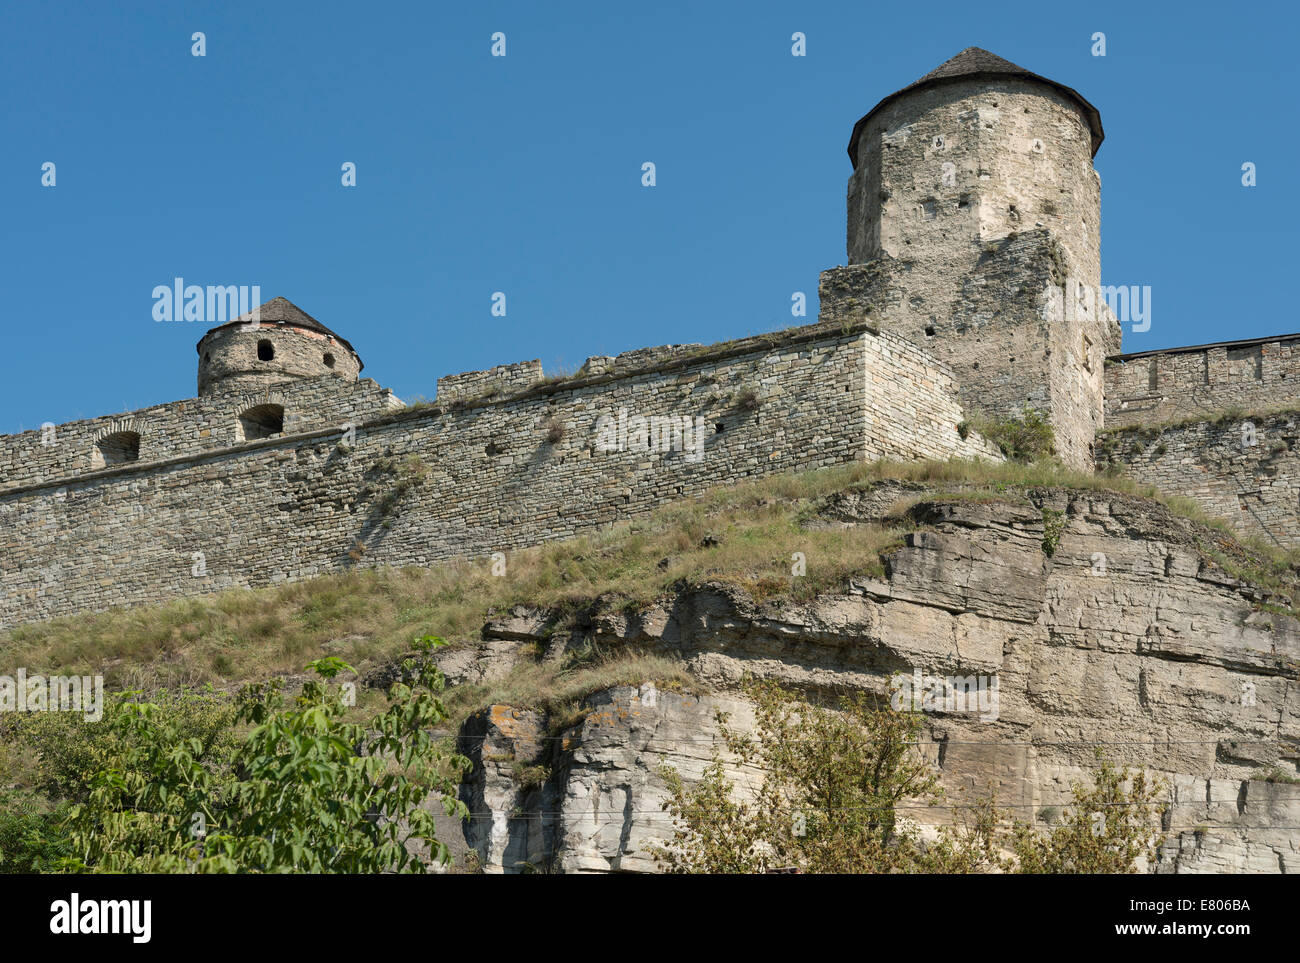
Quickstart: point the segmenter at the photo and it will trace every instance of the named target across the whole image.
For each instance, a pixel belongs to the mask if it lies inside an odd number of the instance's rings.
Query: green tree
[[[1149,864],[1155,863],[1160,837],[1155,826],[1160,807],[1157,801],[1166,788],[1161,780],[1149,780],[1143,771],[1116,770],[1098,748],[1090,788],[1077,783],[1072,786],[1073,804],[1067,809],[1062,824],[1045,834],[1024,823],[1017,823],[1013,831],[1012,844],[1019,872],[1060,874],[1099,873],[1117,874],[1137,872],[1139,858],[1145,858]]]
[[[113,722],[122,752],[92,779],[88,796],[70,809],[71,840],[79,857],[65,868],[120,872],[424,872],[430,867],[417,848],[427,849],[430,861],[449,862],[448,849],[435,836],[429,801],[451,815],[468,815],[455,793],[467,760],[446,750],[429,732],[448,718],[440,697],[445,681],[430,659],[407,660],[402,681],[391,688],[389,707],[363,724],[345,722],[349,707],[345,689],[332,680],[349,666],[332,656],[307,666],[318,674],[288,706],[278,683],[256,685],[242,692],[236,719],[252,727],[224,765],[211,765],[200,740],[184,735],[175,719],[152,704],[125,704]],[[427,651],[443,642],[428,636],[416,644]]]
[[[763,682],[749,687],[755,706],[755,724],[751,735],[730,729],[726,715],[718,716],[725,744],[740,762],[761,769],[764,778],[751,803],[737,800],[720,758],[715,757],[700,783],[689,788],[670,766],[662,770],[671,795],[664,807],[679,820],[672,841],[655,854],[673,872],[758,872],[785,866],[818,873],[932,872],[959,866],[971,869],[986,862],[982,854],[993,852],[986,832],[990,819],[942,830],[939,844],[922,845],[914,827],[898,819],[899,804],[937,805],[942,795],[936,774],[912,749],[921,728],[920,714],[899,712],[863,693],[845,698],[835,711],[810,705],[775,685]]]
[[[771,683],[750,686],[756,720],[749,734],[733,731],[723,713],[718,718],[725,744],[738,762],[762,771],[761,786],[743,799],[727,776],[723,760],[716,754],[698,782],[689,786],[672,767],[661,767],[670,795],[664,806],[677,821],[671,841],[655,850],[655,857],[671,872],[744,873],[791,867],[809,873],[972,873],[976,872],[1081,873],[1135,872],[1139,857],[1154,860],[1159,838],[1155,817],[1163,785],[1126,769],[1118,773],[1099,752],[1091,788],[1076,784],[1072,789],[1074,801],[1064,824],[1046,835],[1023,823],[1010,823],[991,796],[952,812],[953,824],[940,827],[935,838],[923,839],[916,824],[899,813],[942,803],[937,771],[913,748],[921,731],[921,717],[860,694],[845,698],[834,710],[810,705]]]

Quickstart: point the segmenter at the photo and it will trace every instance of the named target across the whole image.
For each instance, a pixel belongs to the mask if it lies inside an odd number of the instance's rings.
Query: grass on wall
[[[1052,463],[1016,464],[952,461],[940,462],[854,464],[769,478],[710,492],[580,538],[509,553],[505,576],[493,576],[488,558],[423,568],[353,570],[293,583],[59,619],[12,629],[0,635],[2,662],[34,672],[100,673],[111,690],[231,684],[275,674],[301,672],[304,663],[325,654],[337,655],[362,670],[406,652],[413,637],[433,633],[453,640],[476,639],[487,616],[521,602],[572,613],[602,596],[629,607],[644,606],[677,584],[716,580],[737,584],[757,599],[806,599],[841,585],[849,575],[882,575],[882,555],[900,544],[913,524],[901,518],[886,524],[844,526],[818,524],[819,498],[886,479],[926,484],[937,494],[1008,499],[1031,487],[1062,487],[1155,497],[1155,491],[1121,476],[1075,473]],[[1229,573],[1283,593],[1295,586],[1294,558],[1263,546],[1244,546],[1221,525],[1207,532],[1205,550]],[[1159,498],[1172,509],[1207,523],[1190,501]],[[806,576],[792,578],[793,553],[806,557]]]

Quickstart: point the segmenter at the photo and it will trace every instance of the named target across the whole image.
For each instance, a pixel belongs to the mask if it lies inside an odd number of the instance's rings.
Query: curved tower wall
[[[1099,298],[1100,179],[1091,162],[1092,138],[1086,117],[1072,98],[1049,85],[1029,79],[974,77],[917,88],[883,105],[863,127],[857,146],[857,166],[848,182],[848,266],[824,272],[821,287],[823,320],[867,319],[924,347],[955,368],[965,408],[987,419],[1008,418],[1028,406],[1046,413],[1053,425],[1058,455],[1077,468],[1090,467],[1095,434],[1103,426],[1103,358],[1119,350],[1119,327]]]
[[[289,381],[331,374],[349,381],[356,381],[362,366],[359,357],[338,339],[312,329],[282,324],[262,324],[255,328],[244,325],[235,325],[217,329],[209,333],[199,344],[198,392],[200,396],[233,390],[256,391]]]

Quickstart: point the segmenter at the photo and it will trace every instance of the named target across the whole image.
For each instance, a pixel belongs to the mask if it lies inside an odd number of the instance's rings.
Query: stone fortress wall
[[[1300,392],[1300,334],[1117,355],[1106,361],[1106,426],[1110,428],[1160,424],[1203,416],[1211,419],[1231,409],[1254,411],[1295,403]]]
[[[1169,494],[1193,498],[1210,515],[1228,522],[1241,531],[1287,548],[1300,546],[1300,339],[1300,334],[1119,355],[1106,361],[1106,430],[1096,449],[1099,468],[1120,463],[1129,475]]]
[[[762,475],[877,458],[1002,457],[984,438],[957,430],[963,419],[950,369],[901,338],[860,325],[819,324],[706,348],[671,346],[594,359],[572,378],[547,382],[535,362],[448,378],[433,405],[403,409],[378,385],[325,375],[248,393],[238,391],[57,427],[51,447],[35,431],[0,439],[7,472],[0,501],[0,625],[307,577],[359,565],[407,565],[483,556],[574,535],[645,513],[665,502]],[[139,458],[92,469],[96,439],[127,424],[139,433]],[[241,436],[241,411],[269,403],[283,405],[284,430],[253,440]]]
[[[1048,414],[1062,460],[1076,468],[1118,464],[1162,490],[1195,498],[1212,514],[1285,545],[1300,544],[1294,417],[1278,410],[1291,404],[1300,335],[1120,356],[1119,326],[1102,301],[1084,296],[1100,284],[1100,182],[1091,160],[1103,138],[1099,114],[1077,92],[971,47],[908,87],[886,98],[855,125],[849,151],[847,265],[822,272],[818,324],[714,346],[663,346],[590,358],[574,376],[548,380],[535,360],[440,378],[436,403],[409,408],[361,373],[362,362],[350,343],[281,297],[209,331],[199,343],[198,398],[0,438],[0,625],[303,577],[359,565],[418,564],[509,551],[640,515],[666,502],[761,475],[881,458],[1002,457],[968,422],[1014,416],[1028,406]],[[1258,443],[1243,445],[1242,425],[1226,417],[1235,407],[1274,409],[1249,427]]]
[[[1294,411],[1258,416],[1214,418],[1176,422],[1170,425],[1105,432],[1098,444],[1098,466],[1122,465],[1126,474],[1165,493],[1193,499],[1210,516],[1227,522],[1239,531],[1284,548],[1300,547],[1300,412]]]

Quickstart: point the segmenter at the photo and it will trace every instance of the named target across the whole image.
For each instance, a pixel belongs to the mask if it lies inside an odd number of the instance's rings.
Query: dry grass
[[[1219,426],[1231,422],[1249,419],[1260,420],[1276,416],[1300,415],[1300,410],[1293,400],[1251,408],[1231,407],[1210,412],[1201,412],[1152,424],[1134,423],[1122,424],[1106,428],[1100,434],[1106,437],[1129,436],[1147,440],[1158,438],[1163,432],[1200,424]]]
[[[967,497],[1012,498],[1025,488],[1049,486],[1112,491],[1151,498],[1156,492],[1122,477],[1076,473],[1048,463],[1032,465],[946,462],[856,464],[759,480],[667,506],[649,516],[576,539],[510,553],[505,577],[492,576],[487,559],[422,568],[359,570],[278,586],[73,617],[12,629],[0,636],[4,663],[42,672],[102,673],[109,688],[152,688],[231,684],[275,674],[301,672],[304,663],[325,654],[337,655],[361,670],[407,652],[412,638],[431,633],[455,640],[476,638],[488,614],[522,602],[572,612],[601,596],[620,598],[631,608],[668,593],[675,584],[713,579],[739,584],[757,598],[807,598],[842,583],[849,574],[881,574],[881,554],[900,543],[909,525],[809,526],[825,496],[885,479],[923,483]],[[1261,546],[1248,553],[1222,529],[1217,552],[1244,572],[1278,583],[1294,573],[1280,571],[1291,560]],[[1172,509],[1209,523],[1190,503],[1159,498]],[[806,556],[806,575],[795,579],[790,572],[795,551]]]

